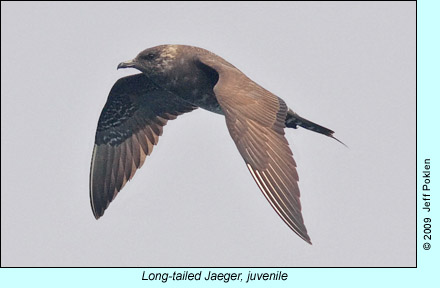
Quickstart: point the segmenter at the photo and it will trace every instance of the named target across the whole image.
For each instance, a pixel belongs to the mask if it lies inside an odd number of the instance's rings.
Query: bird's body
[[[223,59],[208,51],[197,47],[179,45],[164,45],[156,47],[150,48],[148,52],[145,52],[145,59],[152,66],[141,67],[141,71],[153,82],[164,89],[178,96],[182,99],[193,105],[216,113],[223,114],[222,110],[213,91],[214,86],[218,79],[218,75],[213,71],[204,65],[194,61],[194,57],[201,56],[208,56]],[[128,64],[121,63],[123,67],[131,67],[131,62]],[[155,57],[151,59],[147,58]]]
[[[225,116],[228,129],[251,174],[271,205],[288,226],[304,240],[311,243],[301,215],[301,205],[299,199],[298,176],[292,154],[284,135],[284,128],[300,126],[331,137],[334,132],[301,117],[288,108],[284,101],[254,82],[234,66],[215,54],[201,48],[181,45],[162,45],[142,51],[135,59],[119,64],[118,68],[136,68],[143,73],[122,78],[116,82],[111,91],[98,123],[90,175],[90,192],[92,208],[96,218],[101,217],[109,204],[141,165],[157,143],[163,127],[168,120],[174,119],[179,115],[193,110],[199,107]]]

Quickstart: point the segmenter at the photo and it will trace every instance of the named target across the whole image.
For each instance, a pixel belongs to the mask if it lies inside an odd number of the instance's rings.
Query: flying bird
[[[303,118],[288,108],[285,102],[250,79],[233,65],[211,52],[201,48],[183,45],[161,45],[141,51],[133,60],[120,63],[117,68],[135,68],[141,73],[119,79],[112,88],[99,118],[92,157],[90,175],[90,198],[92,210],[96,219],[100,218],[111,202],[142,165],[157,143],[168,120],[172,120],[199,107],[218,114],[224,115],[229,132],[250,173],[268,201],[279,216],[299,237],[311,244],[302,216],[296,164],[284,134],[284,127],[294,128],[301,127],[333,138],[333,131]]]

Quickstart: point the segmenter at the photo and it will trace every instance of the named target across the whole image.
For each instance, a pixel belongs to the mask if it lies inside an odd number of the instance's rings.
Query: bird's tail
[[[297,126],[300,126],[306,129],[322,134],[334,139],[340,143],[347,147],[344,143],[333,136],[334,132],[334,131],[331,130],[315,123],[304,118],[303,118],[294,112],[290,109],[289,109],[287,113],[286,119],[285,123],[286,127],[297,129]]]

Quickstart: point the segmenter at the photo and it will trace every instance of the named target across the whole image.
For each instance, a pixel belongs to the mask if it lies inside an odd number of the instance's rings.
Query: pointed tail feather
[[[290,109],[289,110],[286,117],[286,121],[285,123],[286,127],[297,129],[297,126],[300,126],[306,129],[325,135],[337,141],[348,148],[348,146],[341,141],[335,137],[333,136],[334,132],[334,131],[317,124],[302,117],[297,114]]]

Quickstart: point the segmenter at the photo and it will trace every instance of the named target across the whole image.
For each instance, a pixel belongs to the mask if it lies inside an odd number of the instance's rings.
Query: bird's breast
[[[184,100],[194,105],[209,111],[219,114],[224,114],[218,102],[213,89],[217,81],[215,81],[199,70],[193,70],[195,73],[180,73],[171,77],[167,85],[169,90]]]

